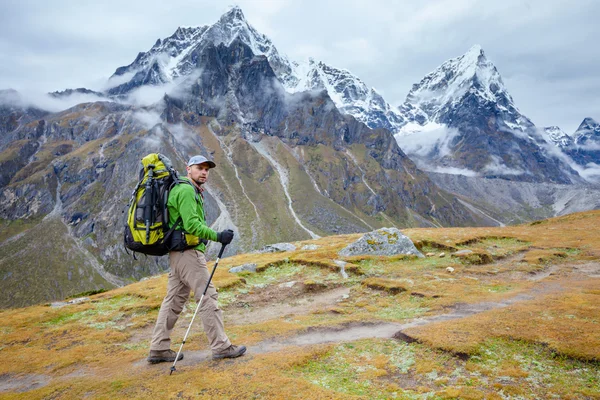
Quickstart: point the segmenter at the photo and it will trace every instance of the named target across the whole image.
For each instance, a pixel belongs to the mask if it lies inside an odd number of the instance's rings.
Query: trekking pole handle
[[[224,250],[226,246],[226,244],[223,244],[218,255],[217,259],[220,259],[222,256],[224,252]]]
[[[227,244],[223,244],[220,250],[216,260],[215,262],[215,266],[212,271],[208,281],[210,283],[216,270],[218,264],[224,252],[226,245]],[[208,283],[203,293],[203,297],[205,295],[208,289]]]

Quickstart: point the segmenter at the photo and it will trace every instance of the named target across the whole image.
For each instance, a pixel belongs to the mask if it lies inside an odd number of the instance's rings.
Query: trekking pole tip
[[[176,370],[175,366],[172,366],[170,369],[170,374],[168,375],[172,375],[172,373]]]

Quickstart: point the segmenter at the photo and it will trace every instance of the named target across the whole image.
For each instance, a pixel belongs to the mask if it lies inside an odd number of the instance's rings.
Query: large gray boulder
[[[275,243],[277,244],[272,244],[264,246],[264,247],[257,251],[257,253],[274,253],[279,252],[294,251],[296,250],[296,246],[290,243]]]
[[[401,233],[401,231],[395,228],[381,228],[381,229],[367,233],[357,241],[347,246],[338,253],[341,256],[372,255],[378,255],[389,256],[401,254],[415,255],[419,257],[424,257],[422,253],[418,251],[410,239]]]
[[[238,266],[233,267],[229,269],[230,274],[231,273],[237,273],[246,271],[251,272],[256,272],[257,264],[255,263],[248,263],[250,264],[245,264]]]

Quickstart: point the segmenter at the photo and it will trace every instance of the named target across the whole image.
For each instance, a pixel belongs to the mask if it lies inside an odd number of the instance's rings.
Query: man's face
[[[203,163],[201,164],[197,164],[187,167],[187,177],[199,186],[207,182],[210,167],[209,167],[208,163]]]

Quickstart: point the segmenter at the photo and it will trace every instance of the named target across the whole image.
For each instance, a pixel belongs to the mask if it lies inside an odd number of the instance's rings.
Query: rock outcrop
[[[412,241],[399,230],[395,228],[383,228],[381,229],[367,233],[355,242],[342,249],[338,254],[345,257],[363,255],[373,255],[390,256],[402,254],[411,255],[415,255],[418,257],[424,257],[422,253],[415,247]]]

